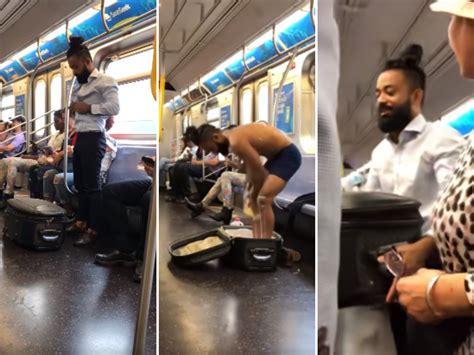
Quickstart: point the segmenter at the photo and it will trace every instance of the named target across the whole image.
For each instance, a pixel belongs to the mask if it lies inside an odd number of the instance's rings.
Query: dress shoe
[[[95,255],[95,263],[106,266],[122,265],[123,266],[136,266],[136,261],[133,255],[127,253],[123,253],[117,250],[113,250],[112,252],[105,254],[99,254],[101,253]]]
[[[203,205],[201,202],[197,203],[195,203],[190,200],[186,197],[185,199],[186,207],[192,211],[191,214],[192,218],[196,217],[203,213],[205,210]]]
[[[96,238],[97,235],[92,233],[86,232],[84,232],[74,243],[73,245],[77,247],[80,247],[91,244]]]

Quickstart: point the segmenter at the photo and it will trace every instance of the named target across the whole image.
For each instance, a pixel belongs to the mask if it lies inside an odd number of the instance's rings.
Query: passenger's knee
[[[271,208],[273,198],[262,195],[259,195],[257,198],[257,203],[258,207],[262,209],[265,208]]]

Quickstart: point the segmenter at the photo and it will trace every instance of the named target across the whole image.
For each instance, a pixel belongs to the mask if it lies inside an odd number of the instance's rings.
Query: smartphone
[[[155,162],[152,158],[144,156],[143,155],[142,160],[145,164],[150,166],[155,167]]]

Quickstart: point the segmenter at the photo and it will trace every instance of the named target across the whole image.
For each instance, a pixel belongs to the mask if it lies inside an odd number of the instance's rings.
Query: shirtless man
[[[275,128],[257,123],[253,123],[234,128],[230,130],[222,131],[207,123],[198,128],[198,139],[200,147],[207,152],[220,153],[227,157],[230,151],[242,159],[246,168],[246,174],[249,193],[249,203],[254,216],[253,223],[253,238],[271,238],[274,226],[274,216],[272,208],[273,200],[284,188],[289,180],[295,173],[301,165],[301,155],[296,146],[290,141],[288,137]],[[260,161],[260,155],[268,159],[264,166]]]

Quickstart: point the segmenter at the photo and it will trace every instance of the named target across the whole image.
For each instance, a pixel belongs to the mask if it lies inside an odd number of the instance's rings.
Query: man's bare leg
[[[256,231],[258,233],[257,238],[271,238],[273,233],[274,227],[274,215],[272,205],[274,198],[283,190],[286,185],[286,181],[274,175],[269,175],[265,181],[263,185],[258,194],[257,200],[258,212],[259,216],[260,230],[254,230],[254,235]]]

